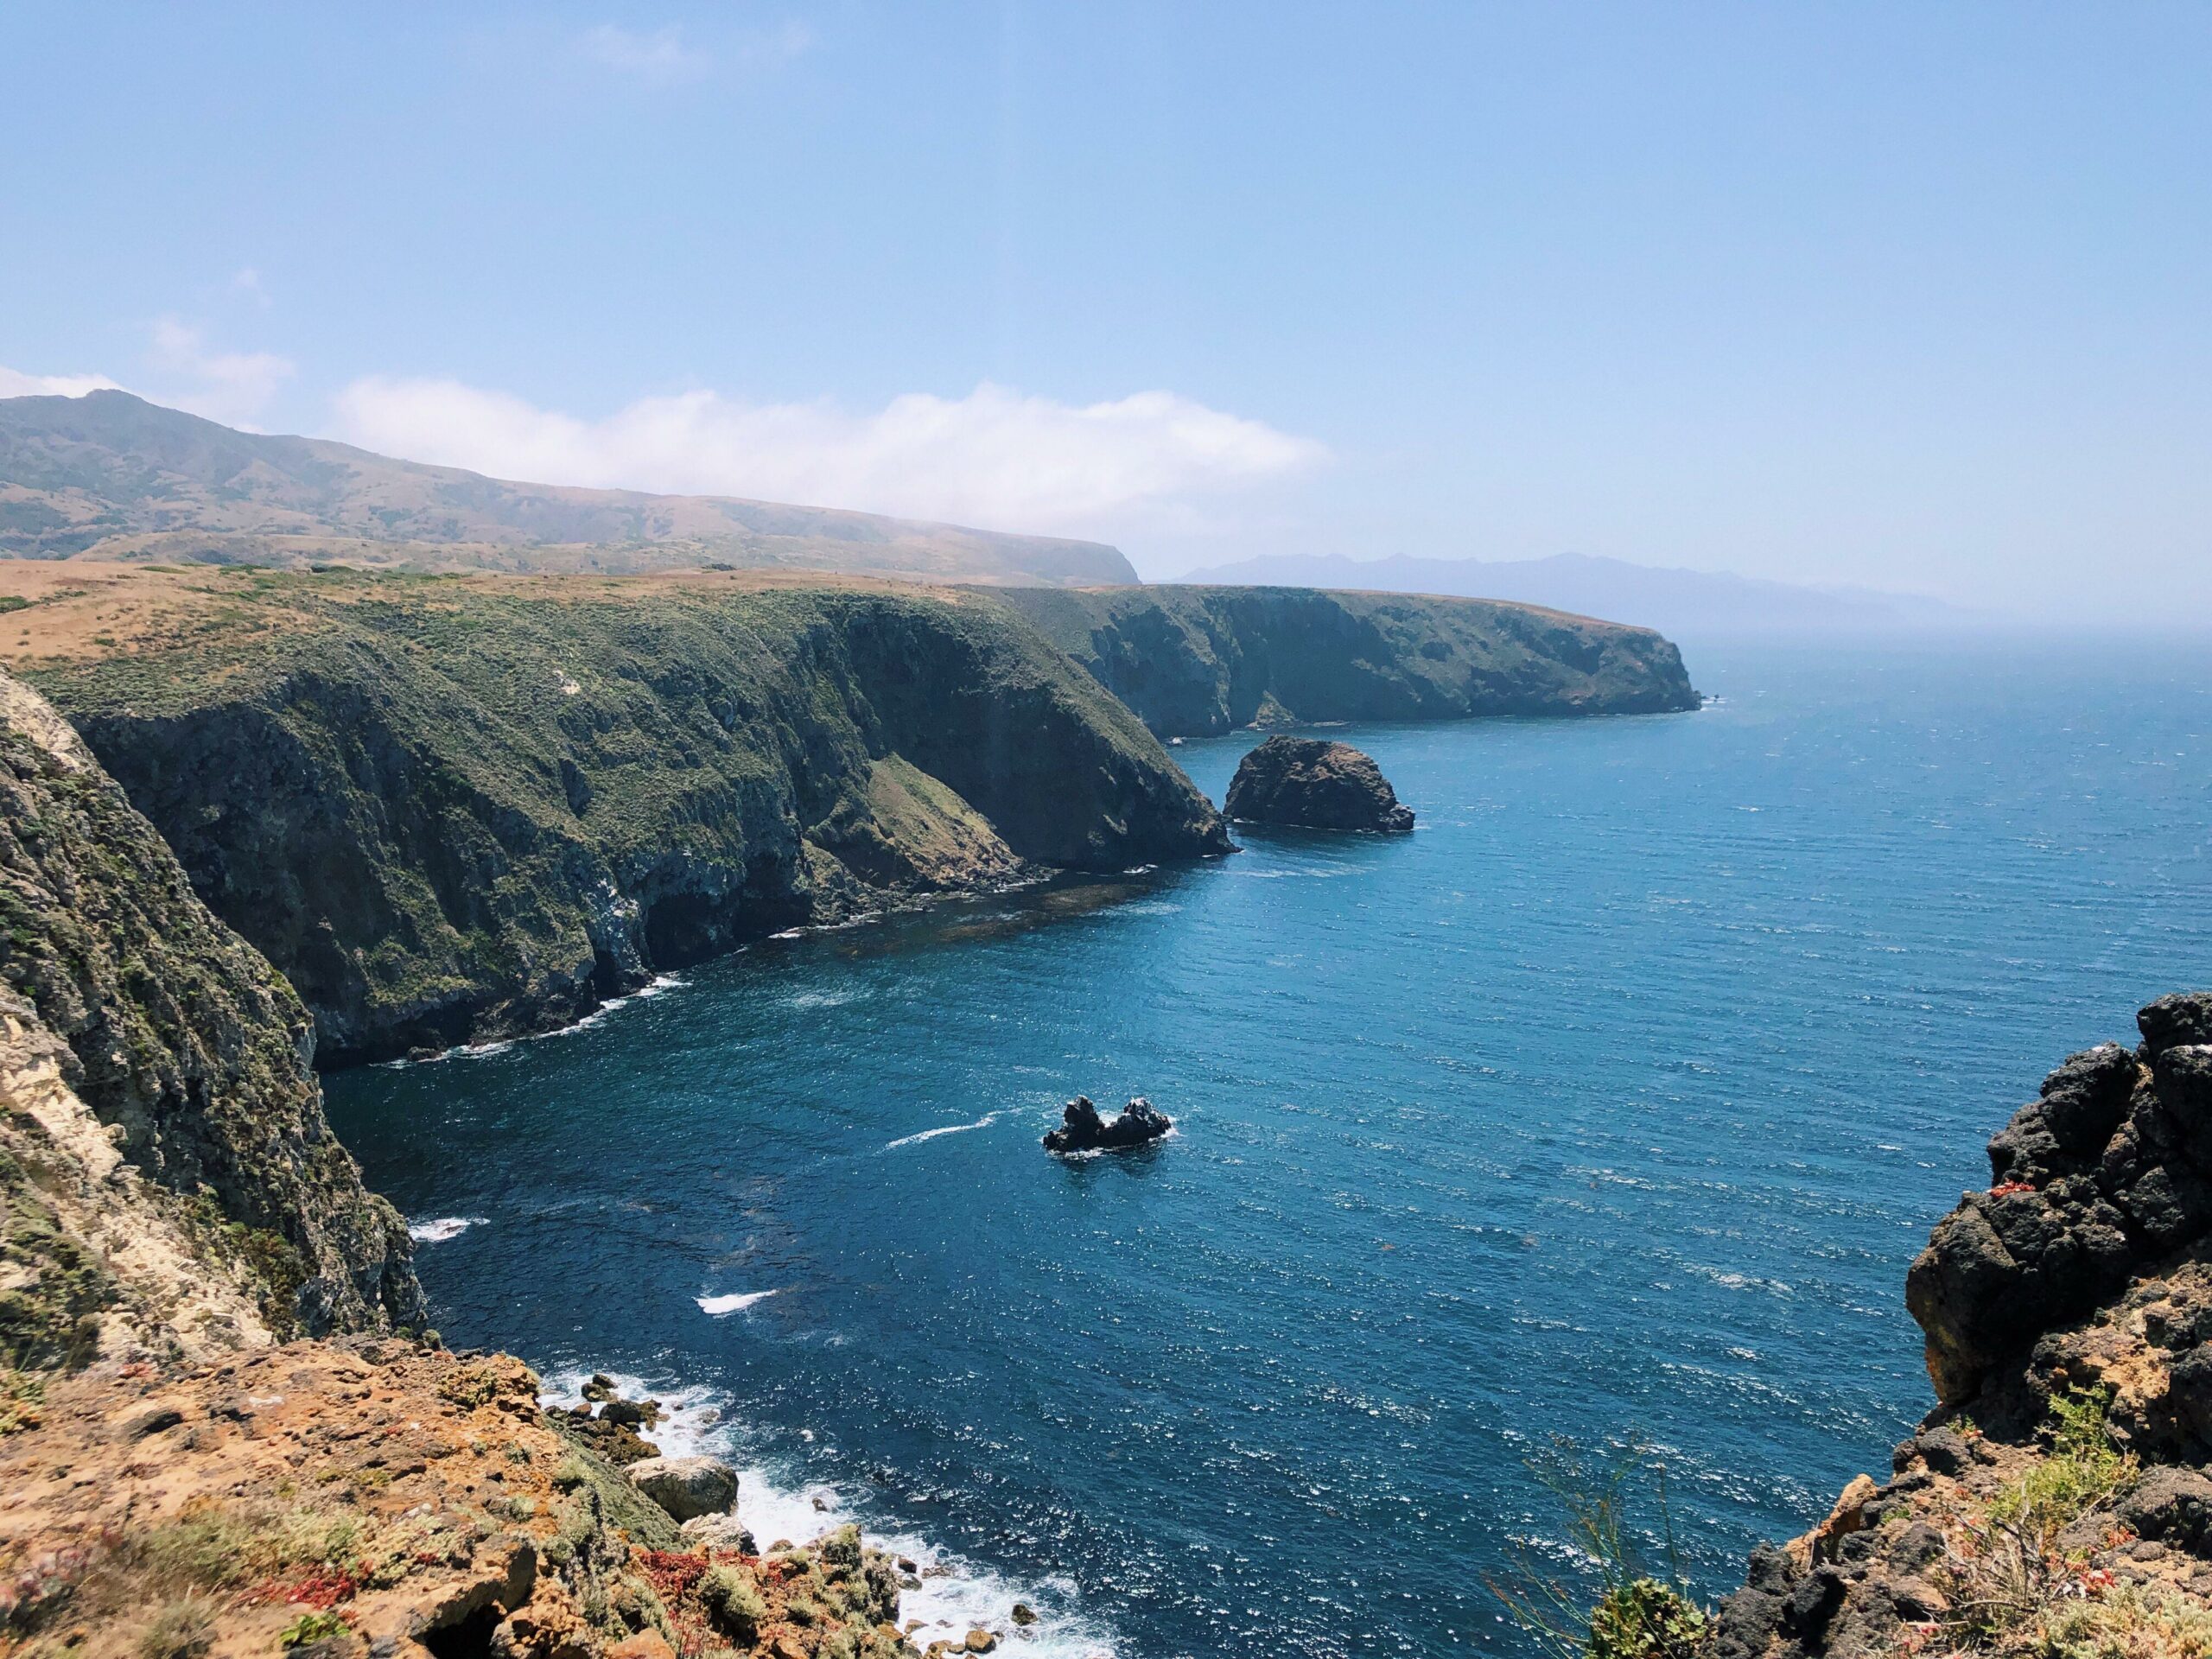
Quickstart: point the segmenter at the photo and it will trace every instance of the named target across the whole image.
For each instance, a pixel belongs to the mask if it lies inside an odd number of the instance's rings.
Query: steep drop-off
[[[167,848],[57,714],[29,688],[0,673],[0,1365],[81,1364],[96,1356],[187,1354],[276,1334],[417,1324],[423,1312],[401,1218],[362,1187],[357,1166],[325,1124],[306,1010],[265,961],[207,912]]]
[[[626,581],[403,578],[339,572],[200,577],[129,638],[101,632],[79,654],[30,671],[173,847],[207,903],[282,969],[315,1014],[326,1059],[353,1061],[556,1024],[659,972],[796,925],[841,918],[914,894],[985,887],[1048,868],[1110,868],[1229,850],[1221,820],[1135,719],[1019,620],[976,599],[860,586],[779,588],[717,576]]]
[[[1691,710],[1700,703],[1675,645],[1649,630],[1497,601],[1288,588],[1150,587],[1145,588],[995,589],[995,600],[1018,610],[1163,736],[1198,736],[1244,726],[1357,720],[1426,720],[1483,715],[1589,715]]]
[[[1891,1479],[1854,1479],[1821,1527],[1789,1544],[1755,1551],[1746,1586],[1720,1607],[1709,1639],[1714,1659],[1966,1652],[2052,1656],[2185,1656],[2212,1650],[2212,992],[2166,996],[2139,1012],[2140,1045],[2107,1044],[2069,1058],[1990,1143],[1991,1181],[1940,1221],[1907,1278],[1907,1306],[1923,1329],[1939,1408],[1894,1453]]]

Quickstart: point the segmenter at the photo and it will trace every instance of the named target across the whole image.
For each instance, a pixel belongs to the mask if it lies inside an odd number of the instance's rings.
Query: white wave
[[[804,937],[807,931],[804,927],[794,927],[772,933],[768,937],[772,939],[782,940],[797,939]]]
[[[1006,1576],[963,1557],[899,1523],[880,1524],[855,1491],[807,1478],[804,1468],[763,1457],[748,1444],[744,1425],[732,1421],[726,1397],[705,1387],[658,1383],[617,1372],[608,1375],[623,1397],[658,1399],[662,1420],[642,1433],[668,1456],[709,1455],[729,1462],[740,1476],[738,1514],[764,1550],[780,1540],[804,1544],[851,1522],[860,1524],[868,1542],[932,1574],[901,1593],[899,1621],[922,1620],[913,1637],[918,1648],[941,1637],[957,1642],[972,1627],[995,1631],[1004,1643],[1020,1631],[1023,1659],[1123,1659],[1125,1651],[1103,1623],[1084,1611],[1075,1581],[1059,1573],[1027,1580]],[[572,1367],[546,1375],[543,1398],[546,1404],[575,1405],[589,1372]],[[1009,1611],[1020,1600],[1039,1614],[1039,1623],[1022,1629],[1013,1625]],[[803,1443],[816,1444],[812,1431],[800,1431]]]
[[[393,1069],[410,1065],[433,1064],[455,1059],[486,1059],[511,1052],[519,1042],[533,1042],[563,1037],[596,1027],[614,1012],[633,1001],[646,1000],[686,985],[690,982],[676,974],[663,974],[630,993],[604,1001],[592,1012],[564,1026],[515,1038],[456,1046],[437,1053],[417,1058],[405,1057],[381,1064],[384,1067]]]
[[[897,1139],[887,1144],[883,1150],[888,1151],[931,1140],[942,1136],[987,1128],[1003,1116],[1003,1111],[993,1111],[974,1122],[942,1126]]]
[[[486,1218],[479,1217],[450,1217],[410,1224],[407,1230],[410,1238],[421,1243],[442,1243],[454,1238],[472,1226],[484,1224]]]
[[[702,1312],[712,1317],[720,1317],[746,1309],[779,1293],[777,1288],[761,1291],[713,1296],[702,1296],[694,1299]]]

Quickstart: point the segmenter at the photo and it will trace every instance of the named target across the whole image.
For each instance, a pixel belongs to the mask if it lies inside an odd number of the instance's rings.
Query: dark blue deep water
[[[1692,651],[1693,675],[1719,703],[1691,716],[1351,728],[1421,817],[1409,840],[1248,836],[1238,857],[754,947],[575,1032],[477,1057],[332,1077],[333,1114],[375,1183],[436,1234],[418,1261],[448,1342],[511,1347],[554,1375],[604,1367],[683,1398],[679,1443],[722,1443],[749,1469],[742,1502],[764,1540],[817,1528],[817,1498],[957,1563],[913,1610],[958,1622],[1027,1596],[1050,1617],[1022,1653],[1262,1656],[1521,1651],[1483,1580],[1560,1523],[1525,1460],[1556,1434],[1661,1447],[1692,1575],[1723,1592],[1752,1540],[1799,1531],[1930,1403],[1901,1277],[1931,1222],[1985,1172],[1980,1144],[2066,1051],[2132,1033],[2133,1009],[2160,991],[2211,982],[2212,653],[2196,646],[2015,642],[1943,648]],[[1076,1090],[1109,1104],[1146,1092],[1181,1126],[1152,1152],[1068,1164],[1036,1142]],[[1217,800],[1248,737],[1179,752]]]

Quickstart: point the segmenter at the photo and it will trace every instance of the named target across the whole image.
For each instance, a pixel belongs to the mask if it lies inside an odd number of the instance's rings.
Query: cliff
[[[1700,706],[1675,646],[1650,630],[1490,601],[1287,588],[1152,587],[1068,589],[994,589],[995,601],[1020,613],[1162,735],[1198,736],[1246,726],[1359,720],[1434,720],[1485,715],[1586,715],[1669,712]]]
[[[0,556],[52,560],[76,556],[284,566],[335,561],[445,569],[630,573],[664,569],[742,567],[884,575],[929,580],[1040,582],[1135,581],[1135,571],[1116,549],[1094,543],[983,531],[843,511],[742,499],[513,483],[455,468],[397,460],[329,441],[242,432],[113,390],[83,396],[0,399]]]
[[[449,580],[341,571],[111,575],[99,593],[61,588],[18,613],[35,679],[168,840],[209,906],[270,958],[309,1007],[327,1062],[358,1061],[559,1024],[651,976],[791,926],[849,917],[925,893],[989,887],[1049,869],[1110,869],[1229,850],[1221,820],[1138,721],[1024,624],[976,598],[823,580],[786,586],[739,578]]]
[[[306,1010],[267,963],[206,911],[168,850],[55,712],[21,683],[0,674],[0,1361],[12,1367],[81,1364],[97,1357],[189,1355],[283,1333],[417,1324],[422,1311],[401,1218],[362,1187],[356,1166],[325,1125]]]
[[[2165,997],[2140,1011],[2139,1046],[2105,1045],[2069,1058],[1990,1143],[1991,1180],[1939,1222],[1907,1277],[1907,1306],[1923,1328],[1939,1408],[1894,1452],[1890,1479],[1854,1479],[1821,1527],[1789,1544],[1755,1551],[1746,1586],[1720,1607],[1711,1637],[1715,1659],[1954,1651],[2073,1656],[2180,1656],[2212,1649],[2212,992]]]

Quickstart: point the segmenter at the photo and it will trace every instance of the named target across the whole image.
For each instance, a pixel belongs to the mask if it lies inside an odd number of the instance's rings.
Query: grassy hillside
[[[1498,601],[1303,589],[1173,587],[1003,590],[995,598],[1021,613],[1163,735],[1201,735],[1248,725],[1354,720],[1452,718],[1479,715],[1578,715],[1662,712],[1697,708],[1698,701],[1675,646],[1652,631]]]
[[[855,512],[714,497],[673,496],[517,483],[385,457],[328,441],[243,433],[117,391],[0,400],[0,555],[283,565],[340,561],[452,569],[628,573],[722,565],[894,575],[931,580],[1045,583],[1134,581],[1135,573],[1116,550],[1092,543],[984,531]]]
[[[210,906],[276,963],[315,1012],[327,1056],[351,1060],[556,1023],[661,970],[794,925],[849,915],[911,895],[998,885],[1040,868],[1103,868],[1226,850],[1219,819],[1137,720],[1026,626],[984,600],[864,583],[797,585],[719,575],[612,580],[424,577],[373,573],[171,572],[47,565],[6,573],[24,605],[5,644],[167,837]]]

